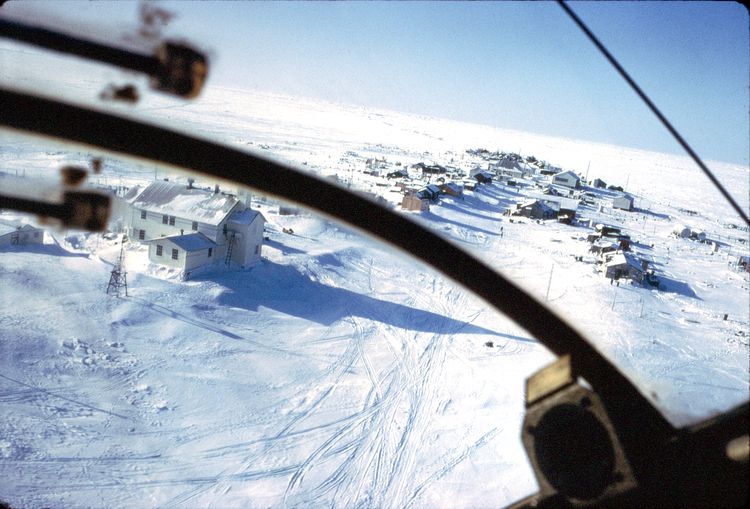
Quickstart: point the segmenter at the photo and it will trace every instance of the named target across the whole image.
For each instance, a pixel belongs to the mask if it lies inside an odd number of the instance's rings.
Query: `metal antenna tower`
[[[125,296],[128,296],[127,289],[127,273],[124,269],[123,265],[124,259],[124,247],[127,237],[123,235],[119,256],[112,270],[106,292],[108,295],[112,293],[119,297],[121,288],[124,288]]]

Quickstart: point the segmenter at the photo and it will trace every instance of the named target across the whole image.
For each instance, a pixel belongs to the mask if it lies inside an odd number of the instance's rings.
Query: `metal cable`
[[[655,115],[675,139],[683,148],[730,204],[746,224],[750,227],[750,218],[724,187],[696,153],[644,92],[606,48],[591,31],[587,26],[571,9],[564,0],[556,0],[566,13],[588,37],[598,49]]]

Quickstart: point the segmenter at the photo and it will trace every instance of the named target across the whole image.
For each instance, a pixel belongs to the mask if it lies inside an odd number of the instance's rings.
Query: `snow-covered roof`
[[[524,201],[516,204],[517,208],[525,208],[531,206],[532,206],[539,200],[533,199],[529,199]]]
[[[140,185],[135,185],[126,192],[122,198],[124,201],[132,203],[136,199],[143,189]]]
[[[449,189],[454,192],[458,192],[462,191],[462,187],[457,184],[453,182],[450,182],[443,184],[443,187]]]
[[[183,235],[177,235],[148,240],[144,243],[152,243],[168,241],[188,252],[193,252],[215,247],[218,245],[209,238],[200,232]]]
[[[19,225],[14,225],[10,224],[0,223],[0,237],[16,231],[41,231],[41,229],[29,224]]]
[[[556,204],[543,201],[539,199],[530,199],[520,203],[516,205],[518,209],[522,209],[535,206],[539,207],[540,210],[544,211],[548,211],[559,212],[559,208],[554,207]]]
[[[153,212],[171,215],[189,220],[218,225],[232,210],[239,202],[235,196],[207,191],[202,189],[188,188],[184,185],[163,181],[157,181],[150,184],[133,202],[133,207]]]
[[[616,243],[619,245],[620,239],[620,235],[602,235],[601,240],[609,242]]]
[[[549,195],[541,193],[530,193],[530,197],[549,203],[557,203],[560,209],[577,211],[580,201],[572,198],[561,197],[554,195]]]
[[[593,245],[591,246],[596,246],[600,248],[600,249],[605,248],[611,247],[617,250],[621,247],[620,246],[619,242],[613,242],[605,238],[606,239],[600,239],[591,244]]]
[[[621,231],[621,227],[602,223],[597,223],[594,228],[598,231],[600,231],[606,228],[607,229],[612,230]]]
[[[238,224],[251,224],[255,219],[259,217],[265,222],[267,222],[265,218],[259,211],[248,208],[244,210],[240,211],[238,210],[232,213],[228,220]]]
[[[5,224],[0,224],[0,236],[1,236],[5,235],[14,231],[16,231],[16,227],[11,225]]]
[[[554,176],[554,180],[557,180],[569,177],[573,177],[576,181],[581,179],[573,172],[569,170],[568,170],[561,173],[559,173]]]
[[[605,264],[608,267],[626,264],[631,267],[641,272],[645,271],[644,270],[639,261],[632,255],[628,253],[619,253],[614,255],[610,261]]]

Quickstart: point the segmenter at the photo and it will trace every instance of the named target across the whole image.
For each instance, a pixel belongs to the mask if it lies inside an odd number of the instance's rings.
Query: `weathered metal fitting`
[[[154,89],[188,98],[194,98],[199,95],[205,82],[208,69],[208,62],[205,55],[186,45],[167,41],[162,44],[157,50],[155,56],[159,63],[158,69],[151,79],[151,85]]]

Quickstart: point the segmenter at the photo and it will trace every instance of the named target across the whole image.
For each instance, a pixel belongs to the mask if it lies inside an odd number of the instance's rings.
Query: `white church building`
[[[131,199],[126,222],[129,238],[149,245],[149,261],[182,270],[186,275],[192,270],[212,264],[247,267],[260,262],[265,219],[261,213],[248,207],[234,194],[221,192],[217,185],[213,191],[193,187],[192,181],[186,185],[165,181],[156,181],[149,185],[135,197]]]

